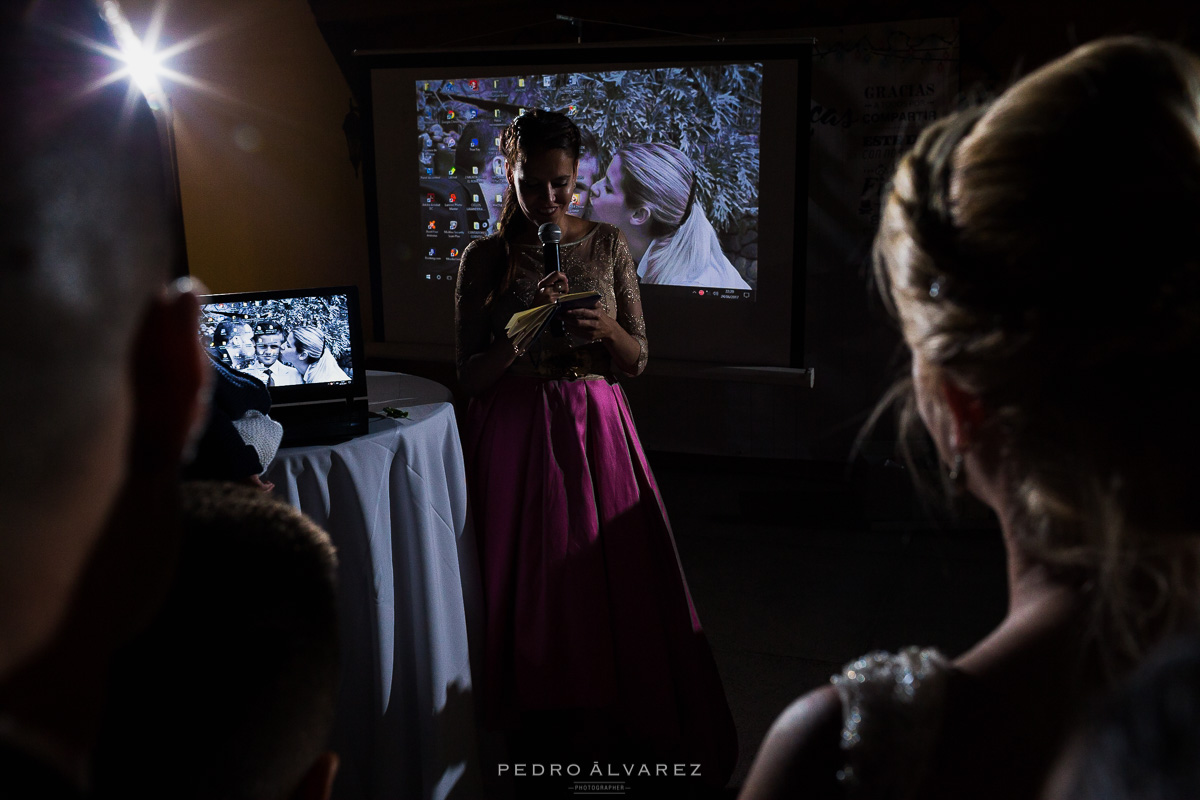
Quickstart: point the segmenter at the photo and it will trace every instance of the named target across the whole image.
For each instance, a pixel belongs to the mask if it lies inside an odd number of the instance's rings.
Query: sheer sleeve
[[[491,334],[486,307],[487,296],[496,283],[498,269],[503,266],[503,244],[498,239],[471,242],[464,251],[460,264],[457,278],[455,296],[455,326],[456,366],[459,371],[470,357],[486,349],[491,342]]]
[[[623,234],[618,233],[615,242],[613,256],[613,285],[616,304],[616,318],[621,327],[635,339],[639,346],[639,354],[634,372],[619,371],[632,377],[642,374],[648,359],[648,345],[635,264],[633,260],[626,240]],[[619,369],[614,362],[614,368]]]

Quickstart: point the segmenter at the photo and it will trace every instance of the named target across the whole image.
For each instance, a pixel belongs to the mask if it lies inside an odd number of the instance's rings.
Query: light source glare
[[[116,0],[105,0],[101,6],[102,13],[114,35],[120,51],[120,59],[125,63],[128,74],[141,91],[152,109],[159,110],[166,105],[167,98],[159,80],[161,57],[137,37]]]

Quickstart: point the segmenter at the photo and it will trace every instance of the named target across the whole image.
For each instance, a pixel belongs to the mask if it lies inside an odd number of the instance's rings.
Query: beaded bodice
[[[531,306],[544,269],[541,245],[507,245],[497,234],[472,243],[464,252],[456,289],[457,317],[457,360],[459,365],[496,339],[506,337],[505,326],[513,314]],[[599,224],[580,239],[561,246],[561,266],[568,279],[570,292],[598,291],[601,309],[612,317],[640,344],[640,354],[634,375],[640,373],[646,364],[648,350],[635,266],[625,241],[614,226]],[[566,337],[543,336],[509,370],[515,373],[555,378],[612,377],[614,369],[608,352],[602,343],[580,345]],[[515,279],[507,292],[489,301],[488,297],[504,274],[508,257],[515,260]]]

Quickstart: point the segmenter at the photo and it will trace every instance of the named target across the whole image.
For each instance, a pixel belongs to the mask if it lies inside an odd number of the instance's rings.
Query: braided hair
[[[582,144],[580,129],[570,118],[561,113],[540,109],[533,109],[515,118],[503,131],[501,137],[501,151],[509,167],[532,157],[554,150],[566,151],[574,163],[578,162]],[[514,186],[510,177],[497,225],[499,233],[505,244],[507,268],[491,298],[498,297],[507,291],[513,281],[516,267],[510,248],[511,244],[530,224],[521,211]]]
[[[1089,590],[1102,651],[1136,661],[1164,630],[1188,614],[1200,592],[1200,522],[1191,497],[1200,477],[1193,453],[1200,451],[1200,435],[1183,372],[1200,362],[1200,265],[1194,241],[1195,220],[1200,218],[1200,61],[1179,47],[1129,36],[1092,43],[1023,79],[989,107],[960,112],[929,127],[899,164],[887,193],[874,251],[874,275],[914,357],[978,399],[986,414],[981,437],[1002,469],[1021,549],[1030,557]],[[893,392],[906,399],[901,429],[918,428],[909,386]]]

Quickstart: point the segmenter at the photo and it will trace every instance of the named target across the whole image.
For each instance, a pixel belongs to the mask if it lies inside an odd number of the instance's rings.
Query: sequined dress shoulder
[[[847,664],[842,671],[830,678],[840,697],[843,714],[843,726],[840,745],[844,756],[844,766],[837,776],[848,798],[882,798],[889,800],[912,798],[927,776],[942,724],[948,678],[954,668],[938,650],[909,647],[897,653],[875,651]]]

